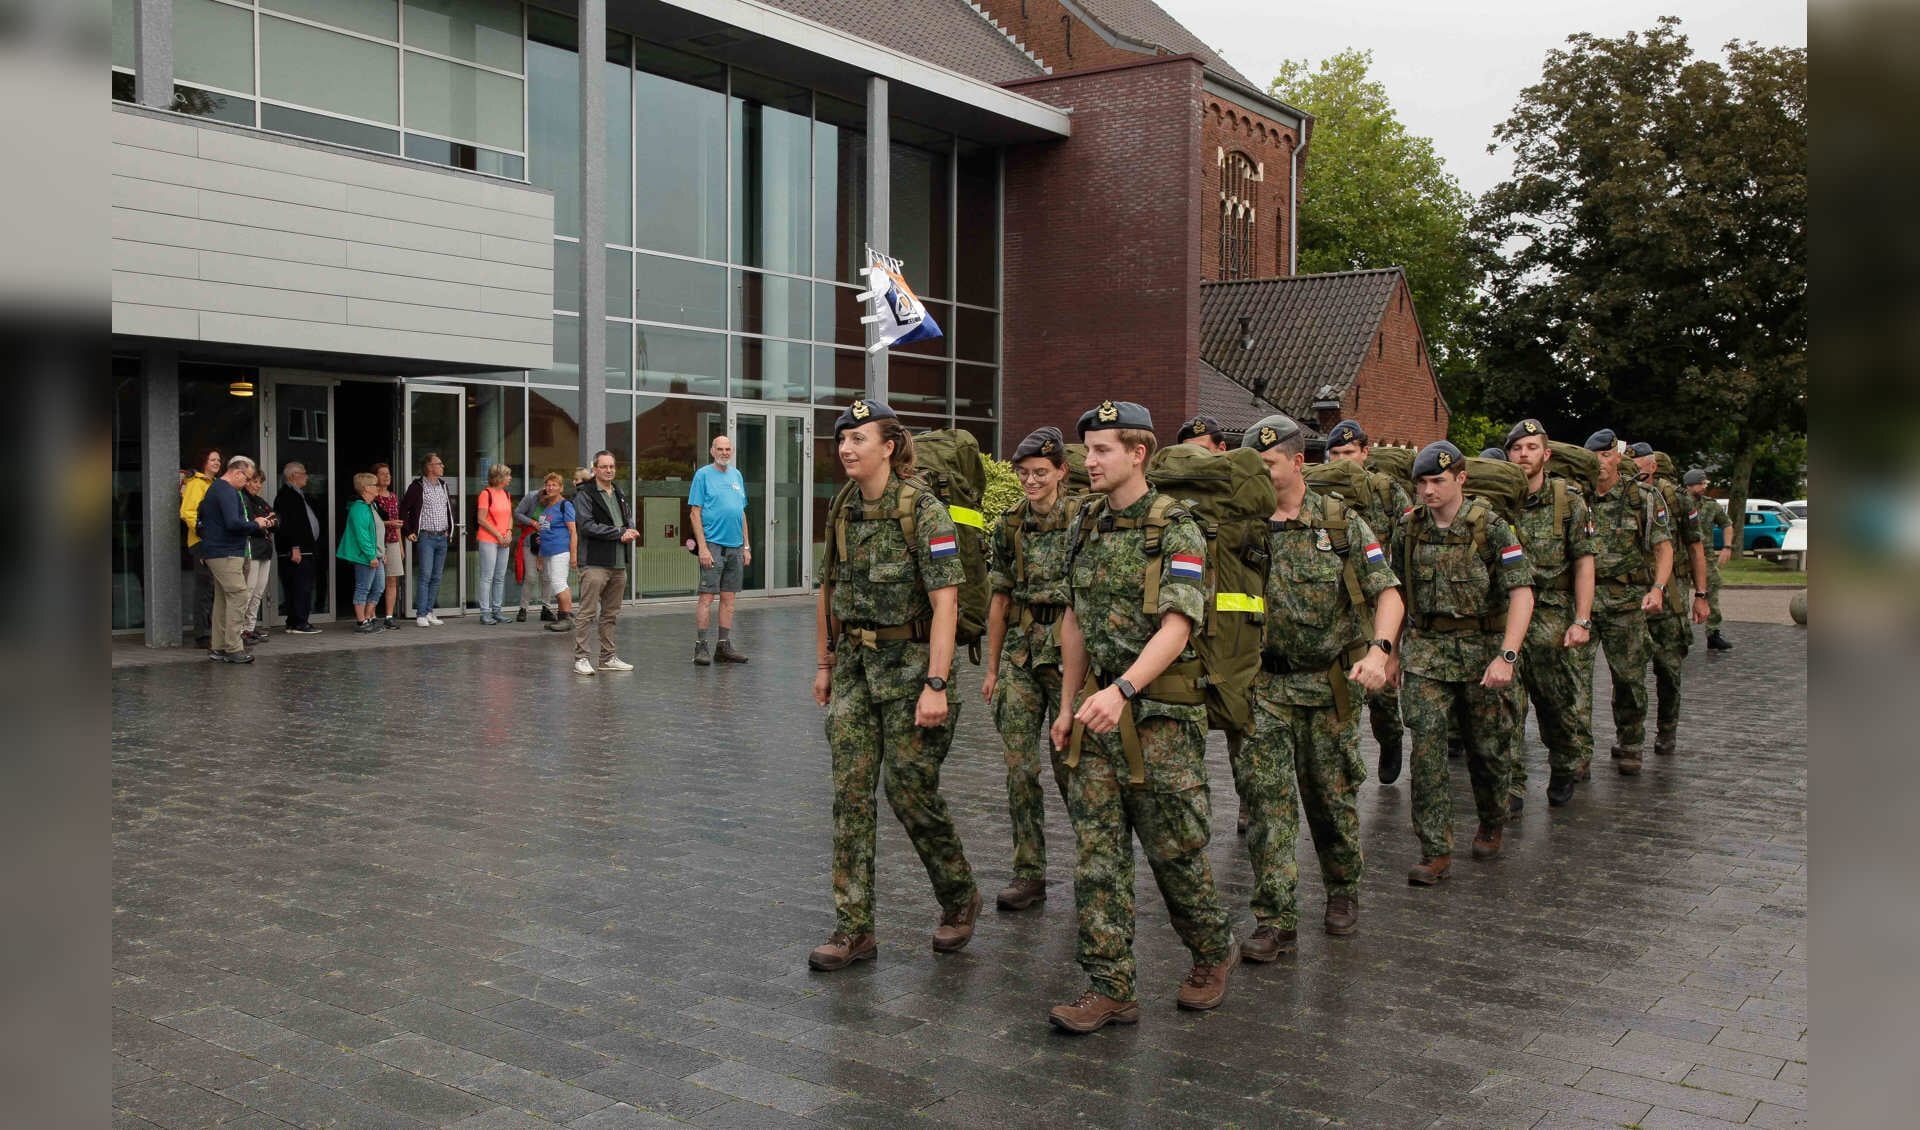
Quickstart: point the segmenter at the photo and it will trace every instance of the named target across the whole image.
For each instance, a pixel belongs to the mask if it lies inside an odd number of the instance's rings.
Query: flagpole
[[[867,85],[867,189],[868,226],[866,242],[876,249],[890,247],[890,140],[887,79],[870,75]],[[888,350],[870,348],[878,342],[882,327],[870,322],[866,328],[866,394],[870,399],[886,400],[888,391]],[[873,278],[865,278],[869,287],[875,285]]]

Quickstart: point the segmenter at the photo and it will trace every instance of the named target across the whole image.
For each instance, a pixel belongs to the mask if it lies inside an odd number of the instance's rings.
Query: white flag
[[[870,353],[896,345],[937,338],[944,336],[938,324],[913,292],[903,277],[902,262],[867,246],[868,265],[861,269],[869,289],[856,295],[858,301],[873,304],[873,313],[861,317],[862,324],[877,324],[880,332],[876,342],[867,348]]]

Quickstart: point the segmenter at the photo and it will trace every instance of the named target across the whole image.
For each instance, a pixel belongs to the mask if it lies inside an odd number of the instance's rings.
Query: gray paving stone
[[[1756,1105],[1757,1100],[1684,1086],[1664,1083],[1595,1068],[1580,1080],[1577,1087],[1599,1093],[1735,1122],[1744,1121]]]
[[[614,1104],[613,1099],[586,1089],[502,1063],[459,1081],[459,1087],[516,1110],[531,1113],[555,1122],[571,1121]]]
[[[376,1107],[397,1112],[430,1125],[445,1125],[493,1108],[496,1104],[480,1096],[399,1070],[384,1069],[378,1073],[342,1089],[343,1093]]]
[[[164,1076],[114,1089],[114,1106],[163,1127],[196,1127],[210,1125],[244,1114],[244,1106],[240,1103],[182,1080]]]
[[[799,1116],[804,1116],[832,1101],[845,1097],[844,1093],[762,1069],[747,1063],[728,1061],[686,1077],[688,1081],[758,1104]]]

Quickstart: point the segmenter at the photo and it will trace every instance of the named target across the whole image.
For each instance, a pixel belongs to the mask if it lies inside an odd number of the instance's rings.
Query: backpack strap
[[[1011,576],[1016,588],[1025,582],[1025,571],[1023,535],[1028,509],[1027,501],[1023,500],[1004,512],[1001,522],[1008,529],[1011,546],[1012,565]]]
[[[1554,500],[1555,521],[1559,539],[1564,541],[1567,536],[1571,510],[1569,498],[1569,487],[1566,480],[1556,477],[1551,479]]]
[[[1156,615],[1161,582],[1161,569],[1157,567],[1156,559],[1160,556],[1163,533],[1171,518],[1185,513],[1175,511],[1175,503],[1170,496],[1159,494],[1153,500],[1147,513],[1137,520],[1115,520],[1115,528],[1144,528],[1143,553],[1150,560],[1143,579],[1143,612],[1150,618]]]

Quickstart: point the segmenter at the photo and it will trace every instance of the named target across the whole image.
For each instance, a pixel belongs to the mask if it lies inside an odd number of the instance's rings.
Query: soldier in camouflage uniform
[[[1208,593],[1204,581],[1204,539],[1195,521],[1145,481],[1144,465],[1156,445],[1148,410],[1136,403],[1105,401],[1078,420],[1094,498],[1076,518],[1071,531],[1071,602],[1060,627],[1064,686],[1089,687],[1074,714],[1057,718],[1050,731],[1055,748],[1068,750],[1068,808],[1078,841],[1075,893],[1079,924],[1077,958],[1091,985],[1078,999],[1050,1010],[1051,1024],[1078,1033],[1139,1019],[1135,982],[1133,837],[1137,834],[1173,923],[1195,962],[1176,994],[1180,1008],[1209,1009],[1220,1004],[1239,954],[1215,888],[1207,854],[1210,814],[1205,748],[1206,707],[1189,636],[1203,625]]]
[[[912,473],[912,441],[889,406],[878,400],[855,400],[835,422],[836,445],[850,481],[831,514],[817,615],[816,701],[827,708],[826,725],[834,779],[833,884],[837,926],[829,940],[808,955],[813,969],[835,970],[875,955],[873,892],[876,786],[884,779],[887,798],[922,860],[944,913],[931,939],[936,953],[958,951],[971,939],[981,898],[938,783],[959,711],[951,676],[963,569],[951,516],[933,493],[901,481]]]
[[[1068,520],[1078,507],[1064,498],[1065,442],[1058,428],[1044,427],[1026,437],[1015,449],[1012,461],[1026,498],[998,519],[989,538],[991,590],[983,697],[990,705],[1005,751],[1009,811],[1014,843],[1013,877],[996,901],[1000,911],[1020,911],[1046,899],[1046,852],[1040,746],[1047,725],[1061,714],[1061,676],[1057,624],[1067,603]],[[1066,777],[1061,754],[1049,742],[1054,780],[1064,802]]]
[[[1370,691],[1367,696],[1371,732],[1380,748],[1378,779],[1383,786],[1398,780],[1403,764],[1403,729],[1399,688],[1391,682],[1377,691]],[[1414,505],[1406,487],[1397,477],[1372,471],[1373,504],[1364,515],[1369,527],[1384,538],[1388,562],[1397,561],[1397,542],[1401,519]],[[1357,421],[1349,419],[1339,422],[1328,435],[1326,454],[1329,460],[1342,459],[1366,464],[1371,448],[1369,437]]]
[[[1722,584],[1721,569],[1731,557],[1734,538],[1739,535],[1721,502],[1707,494],[1708,476],[1704,470],[1694,468],[1686,472],[1682,482],[1697,507],[1705,545],[1707,562],[1709,613],[1706,623],[1708,648],[1714,651],[1730,650],[1732,646],[1722,634],[1723,619],[1720,608],[1720,595]]]
[[[1450,871],[1452,843],[1450,776],[1445,748],[1449,720],[1459,726],[1480,822],[1471,848],[1474,859],[1491,859],[1500,852],[1508,813],[1507,756],[1517,718],[1511,689],[1533,609],[1532,571],[1512,527],[1480,499],[1466,497],[1466,461],[1457,447],[1442,440],[1423,449],[1412,467],[1418,504],[1403,520],[1400,575],[1406,579],[1408,629],[1403,650],[1403,710],[1413,738],[1412,813],[1422,861],[1409,872],[1409,883],[1431,886]]]
[[[1574,484],[1546,473],[1551,454],[1545,429],[1536,418],[1517,423],[1506,437],[1508,458],[1527,472],[1529,492],[1518,530],[1534,574],[1535,605],[1521,659],[1522,683],[1539,716],[1539,729],[1548,753],[1550,776],[1547,790],[1550,806],[1565,805],[1573,795],[1579,766],[1591,759],[1591,676],[1583,682],[1574,652],[1590,649],[1594,590],[1594,531],[1584,498]],[[1523,705],[1518,757],[1511,766],[1510,788],[1523,788],[1526,780]]]
[[[1631,449],[1642,479],[1652,484],[1671,520],[1677,546],[1674,576],[1659,612],[1649,613],[1648,620],[1651,659],[1655,677],[1657,727],[1654,750],[1658,756],[1675,753],[1682,697],[1684,659],[1692,644],[1692,623],[1704,622],[1708,614],[1707,568],[1703,534],[1695,501],[1671,474],[1672,464],[1664,455],[1656,455],[1650,444],[1638,443]],[[1690,577],[1691,589],[1682,587]]]
[[[1645,678],[1650,648],[1646,616],[1661,607],[1672,566],[1673,552],[1668,514],[1655,493],[1621,472],[1622,446],[1611,429],[1602,429],[1590,435],[1583,445],[1598,455],[1600,471],[1596,494],[1588,503],[1595,530],[1595,577],[1594,624],[1610,670],[1615,741],[1611,753],[1619,773],[1631,776],[1640,773],[1644,747],[1647,698]],[[1585,764],[1578,776],[1589,776]]]
[[[1304,476],[1305,432],[1283,414],[1262,419],[1246,432],[1242,445],[1259,451],[1274,483],[1278,503],[1269,524],[1262,669],[1252,689],[1253,728],[1232,764],[1236,784],[1253,809],[1248,844],[1254,877],[1252,907],[1259,926],[1241,947],[1245,959],[1266,962],[1294,949],[1297,941],[1297,867],[1298,803],[1303,801],[1327,896],[1324,924],[1327,933],[1342,937],[1355,931],[1362,862],[1356,792],[1367,776],[1358,748],[1360,695],[1367,689],[1387,685],[1393,677],[1392,650],[1401,630],[1403,603],[1384,548],[1361,513],[1312,490]]]

